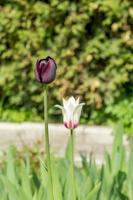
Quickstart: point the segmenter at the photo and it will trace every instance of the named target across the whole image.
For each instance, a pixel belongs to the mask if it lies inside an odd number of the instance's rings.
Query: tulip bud
[[[56,69],[57,67],[55,62],[53,58],[52,60],[52,58],[48,56],[46,59],[43,59],[37,60],[35,68],[35,78],[40,82],[46,84],[50,83],[55,80],[56,73]]]

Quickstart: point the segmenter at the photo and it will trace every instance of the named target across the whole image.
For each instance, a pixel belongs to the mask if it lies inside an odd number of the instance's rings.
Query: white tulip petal
[[[63,106],[66,107],[67,106],[67,102],[63,97]]]
[[[63,109],[63,106],[59,105],[55,105],[53,106],[61,109]]]
[[[69,103],[70,101],[72,105],[75,106],[75,100],[73,96],[69,98]]]
[[[71,97],[67,100],[63,99],[63,106],[58,105],[54,106],[57,107],[61,109],[62,111],[64,123],[67,128],[73,129],[77,127],[79,123],[80,115],[81,115],[82,107],[85,104],[83,103],[79,103],[79,97],[76,101],[75,98],[73,96]]]
[[[73,115],[73,120],[75,123],[79,123],[80,116],[81,114],[82,108],[84,104],[85,103],[82,103],[78,105],[75,109]]]
[[[65,117],[66,119],[66,113],[64,107],[59,105],[55,105],[55,107],[60,108],[62,110],[63,118]]]

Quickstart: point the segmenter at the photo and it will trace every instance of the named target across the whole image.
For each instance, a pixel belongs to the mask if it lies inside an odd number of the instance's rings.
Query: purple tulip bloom
[[[37,60],[35,68],[35,78],[40,82],[46,84],[53,82],[55,79],[57,66],[54,60],[53,58],[52,60],[52,58],[48,56],[48,57],[45,58],[47,59],[43,59]]]

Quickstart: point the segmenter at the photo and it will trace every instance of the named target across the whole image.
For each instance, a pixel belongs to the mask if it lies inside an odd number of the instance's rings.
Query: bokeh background
[[[50,121],[55,122],[61,118],[60,112],[54,106],[56,103],[61,104],[62,98],[72,95],[76,97],[80,96],[81,100],[86,103],[82,116],[82,123],[91,124],[111,124],[118,121],[122,122],[126,128],[127,132],[133,131],[133,0],[44,0],[1,0],[0,3],[0,115],[0,121],[13,121],[17,122],[26,121],[41,121],[43,116],[43,86],[38,83],[34,77],[34,66],[37,58],[44,58],[49,55],[55,59],[58,65],[57,78],[49,87],[50,104],[49,109],[50,117]]]

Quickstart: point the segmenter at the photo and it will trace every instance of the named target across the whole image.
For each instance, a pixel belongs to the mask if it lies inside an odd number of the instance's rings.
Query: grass
[[[129,152],[129,156],[123,145],[123,135],[124,131],[122,127],[118,126],[114,133],[114,141],[112,151],[110,154],[105,150],[104,155],[104,164],[100,166],[97,166],[95,161],[94,156],[90,156],[90,160],[87,161],[86,157],[82,156],[82,163],[81,167],[75,166],[75,176],[76,194],[77,200],[133,200],[133,175],[132,170],[133,162],[133,158],[132,154],[133,150],[133,140],[130,138]],[[49,184],[48,177],[47,168],[45,160],[45,156],[39,152],[39,148],[37,146],[35,149],[29,150],[19,153],[16,148],[11,146],[8,149],[7,153],[4,157],[3,162],[1,158],[0,177],[0,200],[50,200],[49,191]],[[70,163],[71,155],[71,150],[69,142],[64,157],[65,158],[60,159],[51,154],[52,162],[51,166],[52,172],[54,200],[73,200],[72,195],[73,187],[71,173],[71,167]]]

